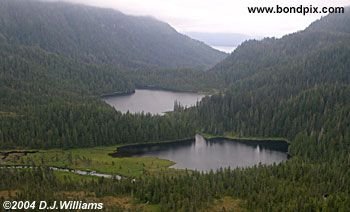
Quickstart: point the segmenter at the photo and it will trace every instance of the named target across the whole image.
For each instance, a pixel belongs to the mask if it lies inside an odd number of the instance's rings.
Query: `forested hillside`
[[[129,91],[135,88],[149,85],[182,90],[205,90],[224,87],[225,91],[224,95],[215,95],[202,101],[197,108],[178,115],[189,128],[181,131],[185,137],[196,130],[217,134],[229,131],[239,136],[273,136],[286,137],[291,140],[299,133],[320,134],[320,138],[335,124],[344,138],[346,125],[347,127],[349,95],[348,91],[349,81],[350,36],[347,32],[349,13],[342,15],[330,15],[314,23],[308,29],[277,39],[265,39],[261,41],[249,41],[242,44],[237,50],[207,73],[185,70],[145,70],[143,75],[134,70],[126,70],[109,65],[98,65],[74,59],[69,56],[46,51],[39,47],[17,45],[4,41],[1,45],[1,113],[3,128],[0,139],[9,147],[19,144],[22,146],[29,145],[31,139],[36,140],[35,135],[40,141],[30,145],[34,147],[70,146],[68,137],[73,137],[72,126],[63,127],[61,123],[69,123],[67,116],[54,115],[55,119],[45,119],[46,114],[38,113],[38,108],[49,113],[55,113],[49,105],[75,105],[96,105],[96,113],[101,108],[111,114],[113,110],[92,96],[115,91]],[[97,135],[93,136],[93,142],[80,142],[77,146],[90,146],[96,144],[126,142],[126,138],[112,138],[111,141],[100,142]],[[29,129],[15,124],[20,120],[25,120],[27,124],[38,129]],[[79,119],[86,128],[89,119]],[[27,139],[28,131],[39,131]],[[91,117],[90,122],[97,122],[98,117]],[[84,135],[83,131],[76,129],[78,135]],[[52,140],[50,129],[56,134]],[[164,139],[177,137],[164,135]],[[156,138],[155,140],[163,140],[162,136]],[[57,139],[66,140],[60,143]],[[95,113],[89,109],[89,114]],[[20,139],[22,131],[24,135]],[[181,132],[177,136],[182,137]]]
[[[143,175],[130,184],[130,179],[116,181],[103,178],[77,181],[70,177],[59,178],[50,170],[42,168],[30,170],[0,170],[0,190],[20,190],[15,198],[38,200],[45,198],[52,200],[62,197],[60,191],[77,192],[92,192],[99,197],[115,195],[129,196],[143,204],[156,204],[164,211],[201,211],[211,205],[216,200],[228,196],[238,201],[241,207],[250,211],[350,211],[350,197],[350,13],[329,15],[314,23],[305,30],[288,35],[280,39],[268,38],[261,41],[247,41],[240,46],[227,58],[207,72],[179,70],[145,70],[143,75],[135,70],[123,70],[124,63],[117,67],[109,56],[117,52],[100,54],[99,49],[103,46],[79,46],[80,40],[69,41],[70,37],[56,37],[56,32],[48,39],[44,29],[44,39],[34,40],[42,33],[31,30],[30,19],[19,18],[35,3],[28,1],[1,1],[1,8],[0,49],[0,147],[5,148],[66,148],[140,142],[161,141],[192,136],[197,132],[221,135],[228,133],[232,136],[243,137],[286,137],[291,143],[289,150],[290,159],[278,165],[265,166],[261,165],[250,168],[230,170],[220,170],[215,173],[184,172],[178,175]],[[122,114],[100,101],[95,95],[114,90],[125,91],[148,84],[166,86],[176,86],[181,90],[221,88],[221,93],[206,98],[195,107],[189,109],[177,108],[176,112],[161,116]],[[3,14],[10,15],[8,11],[14,13],[18,23],[24,22],[22,32],[12,31],[12,19],[5,19]],[[65,19],[48,4],[40,3],[36,13],[41,14],[40,7],[45,7],[63,23]],[[20,14],[5,7],[27,4]],[[67,14],[85,14],[77,5],[66,9],[82,12]],[[113,21],[117,13],[103,9]],[[97,9],[86,7],[89,14],[97,14]],[[142,53],[136,65],[144,64]],[[148,52],[157,46],[144,46]],[[32,22],[34,28],[41,28],[35,25],[40,19]],[[110,59],[114,63],[101,65]],[[64,4],[57,4],[60,12]],[[77,46],[71,49],[66,43]],[[82,30],[90,29],[88,23]]]
[[[336,119],[336,126],[348,127],[348,118],[350,71],[350,33],[347,33],[350,25],[350,12],[344,14],[330,15],[314,23],[306,30],[285,36],[280,39],[274,39],[268,38],[261,41],[249,41],[244,43],[231,55],[212,69],[211,73],[216,75],[219,81],[225,81],[225,85],[229,87],[224,95],[217,95],[202,102],[198,109],[202,122],[206,120],[205,130],[216,133],[227,131],[233,131],[238,135],[249,135],[282,136],[293,139],[296,134],[304,130],[309,133],[324,132],[328,119]],[[345,133],[344,129],[336,129],[340,133]],[[328,128],[332,128],[331,124]]]
[[[0,44],[0,85],[0,147],[5,148],[11,148],[20,147],[25,148],[74,147],[151,141],[175,139],[181,137],[193,136],[194,128],[190,127],[175,114],[164,117],[145,115],[133,115],[129,114],[123,115],[93,96],[106,92],[115,90],[128,91],[134,89],[134,85],[124,77],[125,73],[114,68],[99,66],[77,62],[52,53],[48,53],[39,48],[27,47],[4,44]]]
[[[280,39],[270,38],[266,38],[261,41],[252,40],[245,42],[241,45],[228,57],[214,67],[210,72],[218,73],[222,80],[225,80],[227,86],[237,81],[255,77],[257,79],[261,76],[268,76],[272,81],[278,77],[279,80],[283,77],[291,80],[298,78],[305,80],[311,80],[313,74],[320,74],[315,76],[320,78],[321,72],[331,72],[336,77],[342,78],[350,76],[344,76],[344,69],[340,70],[338,60],[345,63],[349,63],[346,61],[349,45],[349,33],[345,33],[349,28],[349,13],[346,14],[332,15],[315,22],[309,27],[303,31],[284,36]],[[330,75],[326,73],[325,80],[332,80],[335,78],[328,79]],[[328,29],[325,25],[331,25],[332,27]],[[255,87],[259,86],[265,83],[258,83]],[[317,64],[321,61],[326,64]],[[318,70],[319,66],[323,70]],[[265,82],[265,78],[260,80]],[[315,70],[309,70],[315,68]]]
[[[226,132],[240,136],[267,136],[286,137],[293,142],[297,137],[307,143],[298,143],[298,151],[292,148],[291,152],[309,151],[308,156],[315,158],[319,157],[329,158],[329,151],[349,149],[350,145],[350,86],[350,35],[349,31],[350,21],[350,14],[348,10],[346,14],[330,15],[314,23],[304,31],[285,36],[280,39],[265,39],[261,41],[249,41],[244,43],[233,53],[221,63],[217,65],[211,71],[229,87],[223,95],[215,95],[202,101],[196,110],[198,123],[204,131],[216,134],[222,134]]]
[[[265,39],[261,41],[249,41],[244,43],[233,53],[221,63],[215,66],[210,72],[220,81],[225,83],[226,91],[221,94],[211,96],[202,101],[199,106],[188,111],[197,122],[197,128],[205,132],[215,134],[228,134],[239,137],[284,137],[291,141],[289,152],[293,158],[286,163],[279,166],[244,170],[236,170],[225,176],[220,172],[215,175],[216,179],[210,182],[221,182],[225,184],[222,194],[228,191],[233,197],[246,199],[246,207],[251,210],[274,211],[318,211],[327,210],[334,211],[349,210],[350,192],[349,169],[350,134],[350,13],[348,9],[345,14],[330,15],[314,23],[306,30],[289,35],[279,39]],[[237,180],[231,180],[238,172],[240,176]],[[215,188],[221,188],[219,183]]]
[[[31,0],[1,0],[0,5],[0,42],[6,42],[10,44],[33,46],[37,46],[49,52],[58,53],[87,63],[106,64],[112,64],[121,68],[145,69],[154,68],[187,68],[204,69],[209,68],[224,58],[226,55],[202,43],[179,33],[169,25],[150,17],[141,17],[129,16],[117,11],[109,9],[103,9],[87,6],[56,2],[46,2]]]
[[[182,90],[197,90],[205,86],[201,83],[192,83],[191,76],[203,76],[202,72],[194,70],[172,69],[151,69],[147,64],[135,69],[128,65],[119,66],[119,62],[126,62],[117,54],[111,53],[115,60],[107,62],[103,61],[99,56],[110,54],[106,50],[120,51],[123,56],[127,55],[124,51],[135,45],[160,42],[164,44],[161,55],[145,53],[145,55],[157,58],[165,55],[171,51],[181,50],[181,57],[185,56],[185,60],[191,57],[201,60],[200,56],[195,53],[199,47],[199,52],[217,52],[204,45],[178,34],[166,24],[147,18],[129,17],[115,11],[61,3],[48,3],[33,1],[0,1],[0,57],[0,147],[5,148],[39,148],[92,146],[109,144],[166,140],[192,136],[195,129],[172,115],[165,117],[151,117],[147,115],[123,115],[99,100],[101,94],[118,91],[123,92],[130,92],[137,86],[141,87],[150,85],[164,88]],[[128,20],[136,23],[126,30],[126,25],[121,27],[134,36],[140,36],[137,42],[131,40],[129,44],[123,40],[131,37],[124,35],[118,37],[120,31],[113,32],[119,40],[108,41],[114,37],[109,35],[110,31],[103,34],[97,28],[105,21],[115,22],[118,26],[121,19],[129,26]],[[157,37],[153,35],[143,39],[143,29],[152,34],[162,33],[159,28],[164,28],[168,33],[170,37],[166,36]],[[182,43],[173,48],[163,48],[166,43],[173,45],[175,41],[169,37],[177,39]],[[153,45],[142,47],[143,51],[155,51],[158,47]],[[78,25],[70,26],[72,21],[82,21],[79,29],[84,32],[76,31]],[[173,67],[172,62],[178,63],[174,54],[170,62],[164,67]],[[85,57],[88,50],[95,54],[92,58]],[[83,22],[87,17],[99,19],[94,21]],[[126,46],[122,48],[111,45],[116,42]],[[185,43],[192,47],[190,52],[186,50]],[[142,57],[136,54],[134,56],[141,61]],[[158,28],[150,27],[148,23],[158,26]],[[131,30],[141,30],[140,34]],[[96,30],[95,34],[91,34],[90,30]],[[94,41],[97,35],[102,37]],[[146,39],[157,39],[150,42]],[[198,44],[197,48],[191,44]],[[97,43],[96,49],[92,46]]]

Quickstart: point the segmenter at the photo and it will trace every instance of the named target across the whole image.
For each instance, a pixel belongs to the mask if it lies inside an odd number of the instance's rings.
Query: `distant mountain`
[[[44,2],[32,0],[0,0],[0,42],[11,44],[31,46],[38,46],[46,51],[61,54],[87,63],[104,64],[112,64],[124,68],[142,69],[151,68],[188,68],[207,69],[223,59],[226,55],[202,43],[179,33],[169,25],[150,17],[141,17],[129,16],[111,9],[104,9],[74,4],[58,2]]]
[[[324,77],[323,70],[330,74],[335,75],[335,71],[343,71],[335,76],[339,77],[343,76],[347,70],[341,69],[332,70],[332,65],[344,64],[348,63],[339,59],[349,53],[350,43],[350,13],[348,9],[346,14],[333,14],[323,18],[313,23],[305,30],[284,36],[280,39],[270,38],[266,38],[260,41],[254,40],[247,41],[243,43],[237,48],[235,52],[213,67],[210,71],[217,73],[229,84],[233,83],[238,80],[242,80],[257,76],[257,80],[270,80],[272,76],[281,76],[299,78],[303,80],[308,79],[312,81],[314,77]],[[328,63],[327,68],[320,68],[321,63],[319,63],[320,57],[324,57],[323,63]],[[303,76],[309,70],[311,71],[308,76]],[[345,75],[343,79],[347,79],[350,77]]]

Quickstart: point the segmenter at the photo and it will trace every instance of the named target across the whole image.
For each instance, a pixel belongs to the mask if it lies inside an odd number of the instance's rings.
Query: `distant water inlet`
[[[214,48],[218,50],[222,51],[226,53],[231,53],[238,47],[234,46],[211,46]]]
[[[128,95],[121,95],[117,96],[105,97],[103,99],[106,103],[112,106],[117,110],[125,113],[128,111],[131,113],[142,113],[140,112],[155,114],[163,114],[169,111],[173,111],[175,101],[179,102],[183,106],[189,107],[195,105],[197,101],[199,101],[205,96],[200,94],[195,93],[181,92],[177,92],[158,90],[136,89],[135,93]]]
[[[278,163],[287,160],[288,156],[287,152],[288,148],[288,144],[283,141],[251,141],[245,140],[239,141],[235,141],[223,139],[217,139],[205,140],[201,135],[196,135],[195,139],[184,141],[168,143],[132,145],[119,148],[114,155],[115,157],[128,156],[136,157],[145,156],[150,156],[170,160],[176,163],[173,168],[198,170],[203,171],[215,170],[224,167],[229,167],[233,168],[240,167],[248,167],[260,164],[269,164]]]

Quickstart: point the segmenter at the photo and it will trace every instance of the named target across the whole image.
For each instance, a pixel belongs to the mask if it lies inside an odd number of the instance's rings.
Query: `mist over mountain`
[[[214,49],[202,43],[179,33],[169,25],[150,17],[143,17],[129,16],[115,10],[98,8],[61,2],[46,2],[31,0],[1,0],[0,5],[0,42],[6,42],[10,44],[33,46],[37,46],[47,51],[56,53],[80,60],[87,63],[106,64],[112,64],[124,68],[142,69],[149,68],[186,68],[205,69],[210,67],[224,58],[225,54]]]

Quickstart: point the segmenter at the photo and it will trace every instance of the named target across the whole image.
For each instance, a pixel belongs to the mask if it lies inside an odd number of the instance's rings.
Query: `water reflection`
[[[115,108],[115,109],[124,113],[128,111],[132,113],[138,113],[142,112],[154,114],[163,114],[164,112],[173,111],[174,106],[174,102],[177,101],[181,103],[181,105],[189,107],[195,105],[197,101],[199,101],[205,96],[200,94],[195,93],[181,92],[172,92],[170,91],[156,90],[136,89],[135,93],[128,95],[122,96],[106,97],[102,99],[107,103]]]
[[[172,168],[189,169],[204,171],[215,170],[221,167],[231,167],[231,168],[252,166],[260,163],[263,164],[268,164],[279,163],[287,159],[287,153],[286,153],[288,145],[285,143],[272,142],[263,143],[246,141],[239,142],[222,139],[208,140],[199,135],[196,134],[195,141],[179,142],[164,144],[152,144],[151,146],[143,145],[135,145],[120,149],[120,152],[128,153],[128,156],[138,157],[143,156],[152,156],[173,161],[176,163]],[[246,144],[250,142],[249,145]]]

